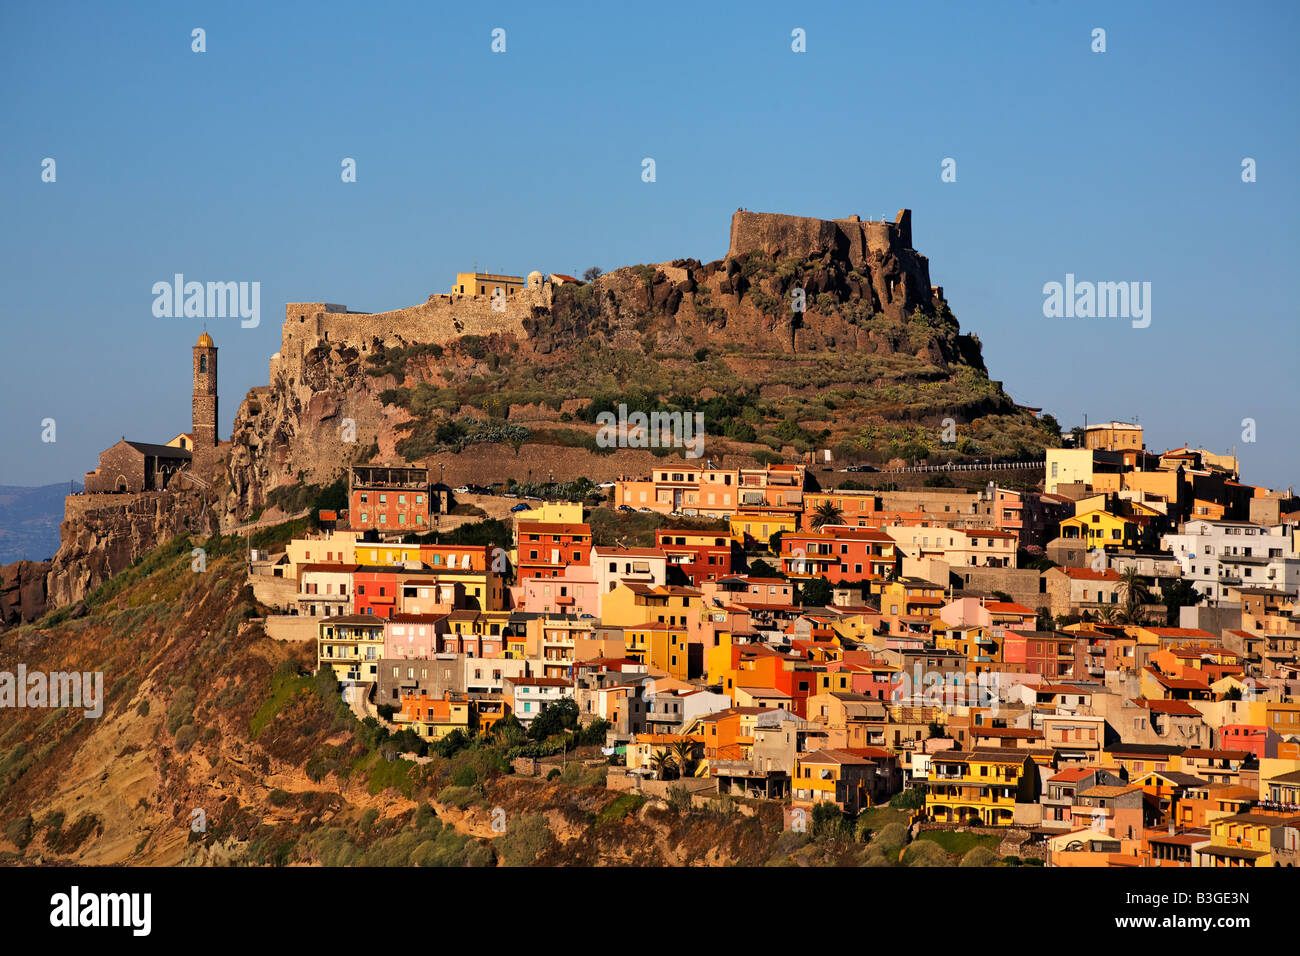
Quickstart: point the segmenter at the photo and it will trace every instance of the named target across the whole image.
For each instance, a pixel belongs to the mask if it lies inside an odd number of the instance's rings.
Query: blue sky
[[[726,254],[729,216],[737,208],[829,217],[913,210],[914,238],[964,328],[981,336],[990,373],[1019,401],[1053,412],[1064,425],[1138,416],[1150,446],[1238,447],[1246,481],[1300,486],[1300,416],[1296,412],[1298,226],[1296,64],[1297,4],[989,3],[654,5],[355,3],[72,3],[6,1],[0,10],[4,134],[0,143],[0,310],[8,359],[0,383],[0,485],[78,479],[119,436],[161,441],[190,426],[190,350],[203,320],[154,318],[151,285],[181,271],[189,280],[261,282],[262,324],[250,330],[227,318],[207,322],[220,350],[223,438],[248,387],[265,383],[286,301],[331,301],[369,312],[408,306],[449,288],[456,270],[563,271]],[[1123,319],[1045,319],[1042,286],[1069,273],[1082,280],[1151,282],[1152,325],[1139,330]],[[354,157],[358,182],[341,183],[340,162]],[[192,28],[206,29],[207,53],[191,52]],[[1242,158],[1256,160],[1258,182],[1241,182]],[[940,162],[956,159],[957,182],[940,182]],[[494,27],[506,29],[506,53],[490,52]],[[792,29],[806,30],[807,53],[791,52]],[[56,159],[57,182],[41,182],[43,158]],[[41,442],[43,418],[56,419],[57,442]],[[657,182],[641,181],[642,158],[655,158]],[[1242,443],[1242,419],[1256,420],[1257,442]],[[1106,53],[1090,51],[1095,27],[1106,29]]]

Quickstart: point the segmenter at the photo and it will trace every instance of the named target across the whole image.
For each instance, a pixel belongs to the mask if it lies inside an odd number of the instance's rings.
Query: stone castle
[[[556,290],[574,277],[533,271],[526,278],[459,272],[450,292],[432,295],[416,306],[378,313],[356,312],[328,302],[287,303],[280,348],[270,359],[268,384],[250,389],[238,408],[230,443],[218,438],[217,348],[206,331],[192,349],[192,429],[161,445],[123,440],[101,454],[98,468],[86,475],[86,494],[68,498],[62,547],[50,575],[50,596],[56,604],[73,600],[171,534],[234,529],[240,517],[266,504],[265,492],[287,481],[326,482],[337,463],[359,454],[379,435],[382,453],[391,455],[392,435],[406,414],[380,400],[384,384],[366,374],[369,353],[416,344],[447,344],[465,335],[509,335],[545,353],[555,316]],[[943,292],[930,286],[927,259],[912,249],[911,211],[900,210],[893,221],[864,221],[859,216],[830,220],[739,210],[732,215],[727,258],[709,265],[686,259],[657,265],[652,283],[636,270],[622,269],[599,280],[606,312],[615,295],[671,317],[696,288],[707,284],[718,295],[740,301],[737,259],[757,253],[771,258],[834,262],[880,311],[897,319],[918,308],[931,313]],[[764,320],[733,318],[728,334],[748,338]],[[352,446],[340,444],[344,424],[361,439]],[[621,344],[632,332],[616,330],[613,335]],[[693,319],[709,335],[707,317]]]
[[[493,280],[490,285],[467,283],[468,274],[458,274],[452,293],[431,295],[420,305],[379,313],[353,312],[342,305],[320,302],[287,303],[281,348],[271,359],[269,381],[275,384],[283,374],[290,387],[307,375],[310,359],[317,349],[351,347],[364,355],[377,343],[387,348],[416,342],[444,344],[464,335],[510,334],[522,339],[529,338],[523,320],[550,312],[555,288],[566,282],[578,282],[570,276],[532,272],[520,288],[511,276],[479,277]],[[841,259],[873,278],[878,298],[901,314],[920,307],[929,311],[943,291],[930,286],[927,258],[912,250],[911,210],[899,210],[894,221],[864,221],[858,216],[832,220],[738,210],[731,219],[728,259],[759,251],[776,258],[817,258],[826,254]],[[903,265],[897,270],[870,269],[870,263],[885,260]],[[491,289],[499,284],[508,292],[495,307]],[[660,270],[675,280],[686,272],[661,266]]]

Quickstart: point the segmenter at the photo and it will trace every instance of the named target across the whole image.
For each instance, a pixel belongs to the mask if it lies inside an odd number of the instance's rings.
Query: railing
[[[1039,460],[980,463],[948,463],[940,465],[921,465],[898,468],[882,468],[881,473],[916,473],[966,471],[1014,470],[1045,469],[1045,459]]]

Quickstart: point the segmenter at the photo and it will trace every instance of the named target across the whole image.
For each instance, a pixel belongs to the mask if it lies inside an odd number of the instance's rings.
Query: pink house
[[[600,585],[590,565],[567,565],[560,576],[553,578],[534,577],[525,579],[511,589],[515,599],[515,608],[522,611],[546,614],[566,614],[581,617],[585,614],[598,619],[600,614]]]
[[[979,598],[964,597],[952,601],[941,608],[939,613],[940,619],[951,627],[966,627],[979,626],[1032,632],[1036,627],[1036,612],[1020,604]]]
[[[428,659],[438,652],[439,638],[447,629],[447,614],[411,614],[397,613],[385,620],[385,641],[384,658]]]

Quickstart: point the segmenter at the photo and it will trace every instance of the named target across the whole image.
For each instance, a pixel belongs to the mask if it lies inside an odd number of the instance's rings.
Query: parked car
[[[468,494],[472,492],[469,486],[462,485],[454,489],[454,494]]]
[[[625,504],[623,504],[618,506],[616,510],[620,512],[627,513],[633,513],[635,509]]]
[[[510,508],[510,512],[514,513],[524,511],[532,510],[528,504],[522,502]]]

